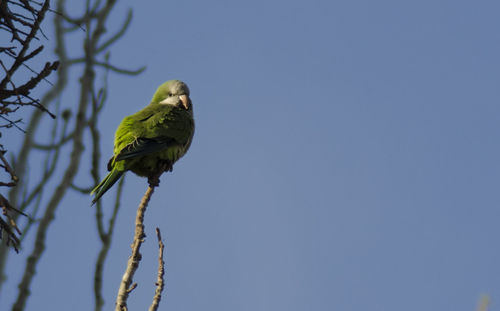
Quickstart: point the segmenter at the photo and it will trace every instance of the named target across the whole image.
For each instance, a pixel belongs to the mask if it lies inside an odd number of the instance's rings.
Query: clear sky
[[[115,64],[134,69],[145,64],[148,68],[140,77],[109,76],[110,95],[101,119],[104,158],[111,155],[114,131],[123,117],[145,107],[158,85],[169,79],[183,79],[191,88],[197,128],[191,150],[162,181],[148,209],[145,221],[148,238],[143,247],[143,261],[135,277],[139,285],[129,299],[130,310],[144,310],[153,296],[157,256],[154,228],[160,226],[166,243],[166,292],[160,310],[216,310],[221,311],[298,310],[409,311],[436,310],[473,311],[481,294],[491,295],[493,310],[500,310],[500,30],[499,1],[426,0],[412,1],[367,0],[341,1],[183,1],[122,1],[112,17],[117,26],[123,19],[126,8],[133,7],[134,17],[129,33],[114,46],[111,58]],[[49,246],[38,269],[27,310],[88,310],[93,306],[91,281],[98,245],[90,197],[68,194],[49,233]],[[146,180],[127,174],[124,203],[117,222],[111,253],[106,263],[104,290],[107,310],[113,308],[118,285],[130,252],[136,207],[146,188]],[[0,301],[1,310],[16,293],[17,279],[12,276]],[[24,267],[14,254],[9,261],[11,271]],[[89,183],[87,172],[81,171],[81,184]],[[67,96],[68,107],[77,96]],[[103,199],[110,206],[112,194]],[[79,55],[79,45],[71,53]]]

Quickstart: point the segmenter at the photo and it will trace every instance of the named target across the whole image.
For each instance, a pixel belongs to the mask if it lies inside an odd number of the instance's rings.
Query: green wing
[[[171,146],[175,144],[175,140],[167,137],[162,137],[155,139],[139,138],[121,150],[119,154],[114,157],[115,161],[119,161],[129,159],[146,155],[152,153],[167,149],[170,145]]]
[[[115,134],[115,141],[114,156],[108,165],[108,170],[114,168],[116,164],[124,160],[130,160],[167,149],[170,147],[180,147],[187,150],[194,131],[194,123],[190,114],[183,109],[169,105],[151,104],[135,114],[123,119]],[[128,169],[130,166],[124,163],[124,170]],[[128,163],[133,166],[133,161]],[[186,150],[182,150],[182,155],[185,151]],[[171,161],[175,162],[176,158]]]

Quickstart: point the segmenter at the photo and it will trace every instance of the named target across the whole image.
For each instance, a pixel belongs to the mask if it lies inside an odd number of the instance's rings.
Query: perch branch
[[[115,311],[127,311],[127,301],[129,294],[136,286],[131,286],[134,275],[143,256],[140,253],[140,248],[146,236],[144,232],[144,226],[143,222],[146,209],[154,190],[159,184],[159,178],[163,170],[161,170],[159,174],[153,176],[148,179],[149,186],[139,205],[136,216],[134,240],[131,246],[132,248],[132,253],[128,260],[127,266],[121,282],[117,296],[115,307]]]

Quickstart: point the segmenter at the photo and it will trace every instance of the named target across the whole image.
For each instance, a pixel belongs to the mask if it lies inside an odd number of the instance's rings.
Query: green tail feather
[[[92,205],[94,205],[104,194],[108,190],[117,182],[122,175],[123,175],[124,171],[119,171],[115,169],[113,169],[96,187],[92,190],[91,195],[94,194],[95,196],[93,200],[92,201]]]

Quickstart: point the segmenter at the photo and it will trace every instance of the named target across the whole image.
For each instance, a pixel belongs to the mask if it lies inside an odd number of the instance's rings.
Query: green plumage
[[[123,119],[115,133],[114,154],[107,164],[110,172],[91,192],[95,195],[92,204],[94,204],[128,169],[139,176],[148,177],[158,174],[161,170],[171,171],[174,163],[185,154],[189,147],[194,133],[194,124],[193,113],[187,85],[180,80],[170,80],[161,85],[156,91],[150,104],[138,112]]]

